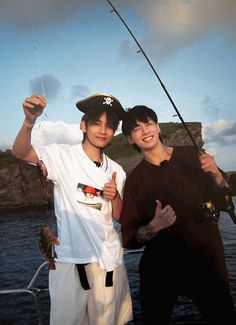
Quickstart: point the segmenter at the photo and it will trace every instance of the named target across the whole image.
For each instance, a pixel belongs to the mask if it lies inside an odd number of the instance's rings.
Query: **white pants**
[[[132,319],[132,305],[130,291],[124,264],[113,271],[113,287],[105,287],[106,271],[102,269],[95,263],[91,263],[85,266],[85,268],[90,288],[89,290],[84,290],[81,285],[76,265],[67,263],[56,263],[56,270],[50,270],[49,275],[49,289],[51,302],[50,325],[123,325]]]

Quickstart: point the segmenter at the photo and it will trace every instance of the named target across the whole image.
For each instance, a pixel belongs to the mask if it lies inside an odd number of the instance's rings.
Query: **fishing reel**
[[[204,216],[208,218],[213,222],[216,224],[218,223],[220,215],[220,211],[217,209],[215,207],[212,202],[213,201],[208,201],[206,202],[202,202],[198,205],[198,209],[203,211],[204,212]]]

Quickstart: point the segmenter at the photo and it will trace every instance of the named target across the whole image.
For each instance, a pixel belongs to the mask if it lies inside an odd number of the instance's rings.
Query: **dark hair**
[[[137,105],[132,108],[130,108],[125,112],[122,124],[122,131],[125,136],[126,136],[130,135],[133,129],[138,126],[137,122],[142,122],[147,123],[149,119],[150,119],[156,123],[158,122],[157,116],[155,112],[153,110],[146,106],[141,105]]]
[[[119,118],[116,113],[112,110],[106,109],[105,105],[104,107],[102,107],[92,108],[86,111],[82,118],[82,121],[84,121],[86,126],[90,125],[95,122],[97,122],[103,113],[106,113],[107,119],[107,123],[109,127],[113,129],[114,133],[115,132],[118,126],[119,122]],[[84,131],[83,137],[83,141],[84,141],[86,137],[86,133]]]
[[[153,110],[146,106],[142,105],[137,105],[132,108],[130,108],[125,112],[124,117],[122,123],[122,131],[125,136],[129,136],[134,128],[138,126],[137,122],[141,122],[146,123],[150,120],[154,121],[156,124],[158,121],[157,116],[155,112]],[[133,147],[136,151],[141,152],[141,150],[136,144],[132,144]]]

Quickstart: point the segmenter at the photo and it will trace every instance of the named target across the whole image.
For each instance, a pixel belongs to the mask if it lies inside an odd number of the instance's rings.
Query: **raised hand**
[[[203,153],[199,156],[200,164],[201,164],[201,168],[206,172],[210,172],[214,175],[217,175],[219,172],[219,170],[217,166],[213,157],[205,153]]]
[[[105,199],[110,200],[116,199],[115,198],[117,194],[116,176],[116,172],[113,172],[111,181],[107,183],[105,183],[103,191],[103,195]]]
[[[229,185],[227,181],[223,176],[220,170],[217,166],[215,161],[213,157],[205,153],[201,153],[201,154],[199,157],[200,164],[203,171],[207,173],[207,172],[211,173],[216,184],[220,187],[229,187]]]
[[[25,116],[28,123],[32,124],[36,122],[37,117],[41,115],[43,111],[47,104],[47,102],[45,98],[42,95],[38,94],[34,94],[25,99],[22,105],[24,110]]]

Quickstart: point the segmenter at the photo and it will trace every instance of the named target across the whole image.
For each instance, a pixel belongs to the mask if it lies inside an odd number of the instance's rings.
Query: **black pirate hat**
[[[81,112],[85,113],[90,109],[95,109],[99,107],[105,107],[105,109],[110,110],[108,109],[114,110],[114,111],[117,115],[120,121],[121,120],[123,119],[124,110],[122,106],[116,97],[113,96],[108,94],[95,94],[93,95],[88,97],[77,102],[76,106]]]

